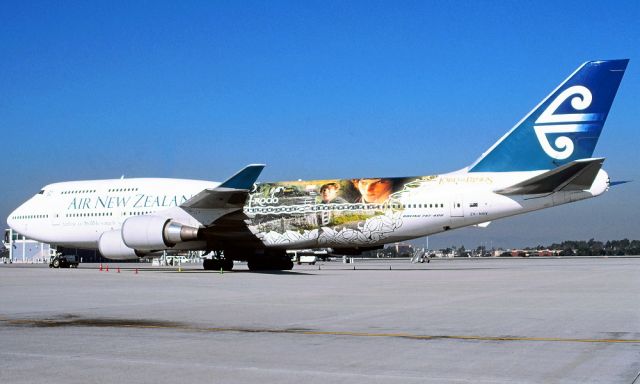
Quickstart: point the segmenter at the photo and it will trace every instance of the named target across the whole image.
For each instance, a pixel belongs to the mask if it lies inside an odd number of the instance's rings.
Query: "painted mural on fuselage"
[[[335,247],[353,245],[373,246],[388,242],[391,237],[398,234],[408,218],[416,217],[444,221],[450,220],[448,200],[441,194],[447,190],[446,186],[465,184],[487,185],[493,182],[490,178],[466,175],[455,175],[381,178],[341,179],[264,183],[256,184],[250,195],[244,210],[249,217],[248,224],[250,230],[268,246],[297,244],[304,247],[331,246]],[[416,210],[420,211],[419,215],[415,214]]]

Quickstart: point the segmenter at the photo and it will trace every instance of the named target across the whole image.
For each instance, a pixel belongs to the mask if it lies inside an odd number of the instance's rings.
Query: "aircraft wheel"
[[[210,259],[204,259],[202,262],[202,269],[203,267],[205,271],[213,271],[217,269],[220,269],[220,264],[218,260]]]
[[[225,271],[230,271],[233,269],[234,265],[233,260],[231,259],[225,259],[221,261],[221,268]]]
[[[251,271],[263,270],[264,268],[263,264],[256,260],[249,260],[247,264],[248,265],[248,269]]]
[[[233,260],[229,259],[203,259],[203,270],[214,270],[218,271],[221,269],[225,271],[231,271],[234,265]]]
[[[282,260],[282,270],[292,270],[294,265],[293,261],[289,260],[291,259],[285,258],[287,259]]]

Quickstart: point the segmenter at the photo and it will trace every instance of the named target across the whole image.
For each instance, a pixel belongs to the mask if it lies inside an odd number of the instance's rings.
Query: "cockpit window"
[[[45,190],[43,190],[45,189],[41,190],[37,193],[40,194],[44,194]]]

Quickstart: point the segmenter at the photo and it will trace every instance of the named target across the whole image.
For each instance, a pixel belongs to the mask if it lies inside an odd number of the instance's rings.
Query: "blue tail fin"
[[[575,160],[591,157],[623,75],[628,63],[628,59],[620,60],[592,61],[583,64],[558,87],[475,162],[469,168],[469,172],[495,172],[548,170]]]

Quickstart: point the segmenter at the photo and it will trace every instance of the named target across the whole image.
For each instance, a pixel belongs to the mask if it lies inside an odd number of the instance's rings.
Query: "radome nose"
[[[16,232],[22,233],[25,228],[24,227],[24,221],[20,219],[19,218],[24,210],[21,208],[25,205],[23,204],[22,204],[12,212],[11,213],[7,218],[7,222],[8,226]]]
[[[19,210],[15,209],[7,218],[7,224],[9,227],[15,231],[16,231],[16,226],[15,228],[16,222],[15,218],[17,215],[17,211]]]

